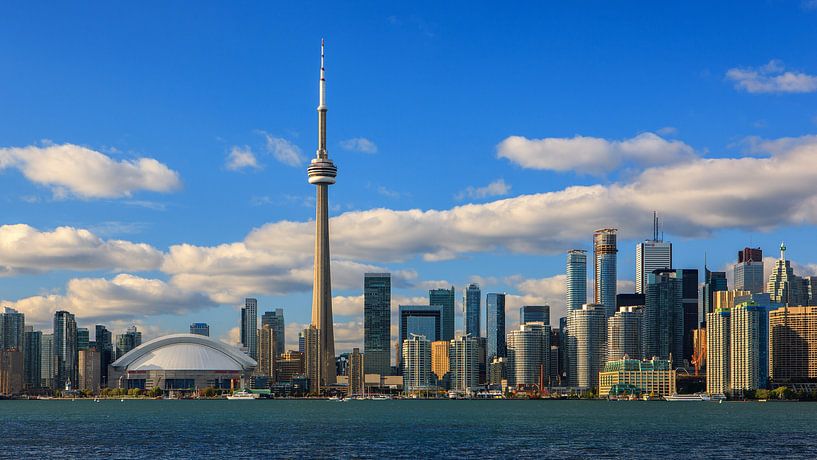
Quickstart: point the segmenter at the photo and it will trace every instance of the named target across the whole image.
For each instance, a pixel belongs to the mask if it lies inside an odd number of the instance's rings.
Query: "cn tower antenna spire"
[[[325,69],[324,65],[325,57],[325,43],[322,38],[321,45],[321,62],[319,88],[319,105],[317,108],[319,115],[319,125],[318,130],[319,140],[316,155],[318,159],[327,159],[328,155],[326,147],[326,114],[327,110],[326,101],[326,90]]]

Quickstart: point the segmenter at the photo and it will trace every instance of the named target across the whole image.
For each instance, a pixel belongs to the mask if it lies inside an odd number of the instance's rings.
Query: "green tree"
[[[126,393],[130,396],[141,396],[142,392],[142,390],[138,388],[132,388]]]
[[[155,398],[163,395],[163,391],[162,390],[159,386],[154,386],[149,393],[149,396]]]

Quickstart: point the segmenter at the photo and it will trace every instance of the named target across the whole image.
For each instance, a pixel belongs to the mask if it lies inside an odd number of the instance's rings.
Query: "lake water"
[[[422,458],[427,457],[468,458],[542,457],[551,458],[697,458],[747,458],[762,457],[817,458],[817,403],[736,403],[564,401],[352,401],[348,402],[291,400],[247,401],[101,401],[0,401],[0,457],[93,457],[142,458],[175,457],[215,458],[260,457]]]

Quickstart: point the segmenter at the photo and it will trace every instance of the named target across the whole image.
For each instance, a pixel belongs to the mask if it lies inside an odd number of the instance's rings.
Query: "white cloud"
[[[26,224],[0,225],[0,275],[5,275],[53,270],[127,270],[144,271],[157,269],[162,263],[163,255],[160,251],[147,244],[118,240],[104,240],[88,230],[69,227],[59,227],[51,231],[41,231]]]
[[[132,160],[115,160],[99,152],[80,146],[70,144],[56,145],[0,148],[0,171],[10,168],[18,169],[30,182],[48,187],[57,198],[65,198],[72,196],[83,198],[109,198],[130,197],[137,191],[170,192],[182,186],[178,173],[153,158],[139,158]]]
[[[362,153],[372,154],[377,153],[378,149],[377,145],[372,141],[366,138],[362,137],[354,138],[341,141],[340,144],[343,149],[348,151],[352,151]]]
[[[245,169],[260,170],[262,167],[257,160],[255,155],[249,146],[240,147],[238,146],[233,146],[226,159],[225,166],[229,171],[237,171]]]
[[[220,341],[231,346],[240,346],[240,327],[233,327],[223,335],[219,337]],[[295,349],[297,350],[297,345]]]
[[[817,76],[800,72],[786,71],[781,60],[771,60],[766,65],[756,68],[731,68],[726,73],[726,78],[734,82],[736,89],[752,93],[809,93],[817,91]]]
[[[531,139],[520,136],[510,136],[497,145],[497,154],[498,158],[506,158],[524,168],[560,171],[573,171],[596,175],[602,175],[612,171],[622,165],[631,163],[641,166],[663,165],[695,159],[693,148],[678,140],[667,140],[653,133],[646,132],[629,139],[612,141],[600,138],[577,136],[570,138],[553,138]]]
[[[477,187],[469,186],[464,190],[458,193],[455,197],[457,200],[470,199],[480,199],[488,197],[503,196],[509,194],[512,186],[506,183],[504,179],[500,178],[483,187]]]
[[[44,325],[48,323],[56,310],[64,309],[70,311],[84,321],[135,318],[167,314],[179,314],[216,305],[209,298],[201,294],[184,290],[158,279],[149,279],[127,274],[120,274],[112,279],[98,278],[78,278],[69,281],[64,295],[54,294],[34,296],[14,301],[3,301],[3,305],[8,305],[26,314],[27,322]]]
[[[263,133],[266,139],[266,148],[269,153],[271,153],[276,160],[286,165],[296,167],[301,165],[307,160],[299,147],[288,140],[284,138],[273,136],[267,133]]]

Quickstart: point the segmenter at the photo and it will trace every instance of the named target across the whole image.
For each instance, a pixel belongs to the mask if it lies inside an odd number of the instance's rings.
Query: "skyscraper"
[[[683,355],[675,358],[677,363],[683,359],[691,360],[694,350],[693,336],[699,325],[698,312],[699,308],[698,281],[698,269],[679,269],[677,271],[681,279],[681,299],[683,314]]]
[[[41,369],[41,387],[46,388],[57,388],[54,384],[56,369],[56,359],[54,345],[54,334],[42,334],[41,351],[41,357],[40,361]]]
[[[275,381],[276,360],[279,353],[277,349],[277,343],[274,330],[270,324],[264,324],[259,331],[258,340],[257,364],[256,373],[263,376],[269,377],[271,382]]]
[[[608,318],[608,340],[607,361],[615,361],[622,360],[625,355],[629,357],[629,359],[640,360],[642,355],[642,347],[641,342],[643,309],[636,307],[622,307],[612,317]]]
[[[643,327],[642,343],[644,359],[650,359],[656,357],[663,359],[671,359],[675,362],[680,362],[683,356],[684,320],[684,313],[682,301],[682,272],[673,270],[657,270],[648,277],[646,301],[642,323]]]
[[[405,393],[427,389],[431,386],[431,346],[429,340],[425,336],[413,334],[409,338],[403,341],[402,346],[402,351],[403,385]]]
[[[100,361],[100,386],[103,387],[108,386],[107,375],[108,367],[113,361],[114,350],[112,337],[112,333],[103,325],[95,325],[95,338],[96,348],[99,353]]]
[[[365,273],[364,278],[364,335],[365,373],[372,374],[389,375],[391,364],[391,277],[390,273]]]
[[[577,249],[568,250],[566,266],[566,282],[567,310],[581,309],[583,305],[587,302],[587,260],[586,251]]]
[[[615,312],[616,308],[617,258],[617,229],[608,229],[597,230],[594,234],[594,275],[595,281],[594,294],[594,303],[604,305],[607,311],[607,317],[612,316]]]
[[[465,333],[470,335],[475,338],[481,336],[481,326],[480,322],[481,314],[481,291],[478,284],[472,283],[466,287],[463,300]]]
[[[402,349],[402,343],[413,335],[411,334],[424,336],[430,341],[435,341],[440,340],[441,334],[441,320],[442,308],[439,306],[421,305],[399,305],[399,327],[398,350]],[[399,351],[399,355],[402,359],[403,353]],[[398,367],[403,366],[401,361]]]
[[[87,350],[90,346],[90,332],[88,328],[83,327],[81,328],[77,328],[77,350]]]
[[[321,390],[320,382],[325,381],[320,374],[325,371],[321,358],[321,346],[320,342],[321,336],[318,330],[314,325],[311,325],[302,331],[302,335],[304,338],[305,351],[304,356],[304,371],[309,381],[309,391],[313,394],[320,394]],[[330,372],[335,373],[335,368],[334,363]]]
[[[101,370],[100,366],[101,360],[98,351],[94,348],[86,348],[78,350],[78,381],[75,387],[80,390],[89,390],[92,392],[96,392],[100,390]]]
[[[507,374],[508,384],[512,386],[521,386],[536,385],[540,391],[544,388],[539,387],[540,381],[544,387],[548,382],[550,363],[550,327],[541,322],[530,322],[520,325],[518,330],[511,331],[508,335]]]
[[[722,394],[730,391],[730,338],[731,308],[716,308],[711,312],[707,313],[706,346],[707,350],[706,365],[706,384],[707,392],[711,394]]]
[[[141,332],[138,331],[136,326],[127,327],[125,334],[118,334],[116,337],[116,360],[128,352],[141,345],[142,341],[142,337]]]
[[[312,324],[318,331],[320,338],[321,385],[335,384],[335,356],[333,324],[329,235],[328,202],[328,187],[336,182],[337,168],[328,157],[326,145],[326,87],[324,63],[324,44],[322,40],[321,49],[321,64],[319,90],[318,123],[318,145],[316,156],[310,163],[308,170],[308,183],[316,185],[316,209],[313,293],[312,310]]]
[[[273,311],[268,311],[263,314],[261,320],[261,325],[269,324],[275,336],[276,345],[275,343],[276,351],[279,355],[284,352],[286,347],[284,311],[282,308],[277,308]]]
[[[449,341],[454,338],[455,324],[455,289],[453,285],[450,289],[441,288],[429,290],[429,305],[438,305],[442,307],[442,336],[441,340]]]
[[[244,306],[241,311],[241,322],[240,335],[242,347],[246,348],[249,356],[253,359],[257,359],[257,332],[258,328],[257,299],[253,298],[246,298]]]
[[[209,325],[206,323],[202,323],[191,323],[189,329],[190,334],[200,335],[209,337]]]
[[[536,306],[528,305],[520,307],[520,324],[524,324],[530,322],[541,322],[549,326],[550,324],[550,306],[546,305],[538,305]]]
[[[764,272],[762,250],[759,248],[751,248],[747,247],[738,252],[738,261],[734,268],[734,288],[738,290],[743,290],[755,293],[762,293],[764,286]]]
[[[25,319],[24,314],[17,311],[11,308],[5,307],[3,313],[0,313],[0,350],[8,350],[15,349],[23,352],[24,342]]]
[[[439,341],[431,342],[432,364],[432,371],[435,375],[438,382],[445,382],[448,378],[450,367],[450,357],[449,355],[450,341]]]
[[[349,395],[364,395],[364,389],[365,377],[364,370],[365,364],[364,355],[360,353],[360,348],[354,347],[349,358],[349,370],[348,375]]]
[[[702,295],[703,307],[703,313],[705,317],[709,313],[715,312],[715,304],[714,300],[716,292],[728,291],[726,272],[711,272],[705,264],[705,276]]]
[[[474,388],[478,385],[479,370],[479,360],[477,339],[466,335],[457,337],[450,342],[449,356],[450,360],[451,388],[458,391],[468,391]]]
[[[817,381],[817,306],[798,306],[796,307],[783,307],[771,311],[769,320],[770,334],[770,377],[775,385],[787,385],[813,382]]]
[[[771,297],[771,301],[785,305],[794,306],[808,305],[808,284],[803,279],[795,275],[789,261],[785,257],[786,245],[781,242],[780,251],[780,258],[776,262],[768,281],[767,290]]]
[[[66,311],[57,311],[54,316],[53,323],[53,345],[55,360],[55,376],[54,387],[59,389],[64,388],[69,381],[73,386],[77,385],[79,379],[78,370],[77,327],[74,315]]]
[[[506,295],[503,293],[489,293],[486,297],[486,309],[487,313],[486,330],[487,334],[486,363],[490,363],[494,357],[505,357],[507,352],[505,329],[505,299]]]
[[[24,348],[25,352],[24,359],[24,386],[29,389],[41,387],[41,362],[42,332],[33,330],[32,326],[26,326],[24,333]]]
[[[586,304],[580,309],[568,311],[567,330],[568,364],[568,374],[570,386],[585,389],[592,389],[598,386],[598,373],[603,367],[607,357],[606,345],[607,341],[607,310],[604,305],[594,304]]]
[[[769,303],[763,304],[753,300],[737,303],[731,310],[730,339],[730,386],[732,391],[739,390],[752,390],[766,388],[768,383],[769,373]]]
[[[654,216],[653,238],[637,244],[636,251],[636,293],[646,293],[647,279],[648,275],[657,269],[668,269],[672,268],[672,243],[666,242],[659,236],[657,216]]]

